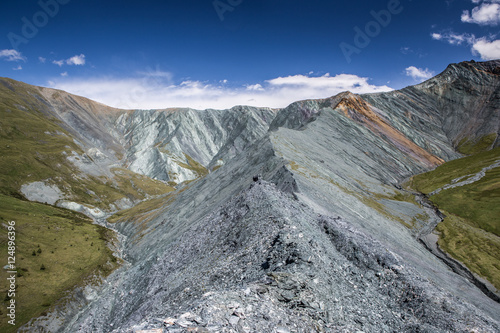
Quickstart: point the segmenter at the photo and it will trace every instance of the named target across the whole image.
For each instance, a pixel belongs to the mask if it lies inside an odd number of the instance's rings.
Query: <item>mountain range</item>
[[[325,99],[298,101],[282,109],[236,106],[227,110],[176,108],[157,110],[120,110],[59,90],[33,86],[6,78],[0,79],[0,219],[5,231],[9,221],[16,221],[18,326],[8,325],[4,308],[0,324],[7,330],[52,332],[500,332],[500,202],[500,61],[451,63],[442,73],[418,85],[391,92],[359,95],[347,92]],[[0,238],[2,253],[7,253],[7,232]]]

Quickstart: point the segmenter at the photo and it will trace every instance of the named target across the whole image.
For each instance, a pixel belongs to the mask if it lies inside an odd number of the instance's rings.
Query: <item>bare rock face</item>
[[[500,121],[498,115],[498,111],[500,104],[500,86],[498,70],[500,66],[500,60],[490,61],[491,62],[477,63],[466,62],[458,64],[452,64],[442,73],[421,84],[395,92],[382,94],[362,95],[368,102],[385,111],[395,126],[401,127],[405,125],[418,130],[409,135],[434,133],[446,136],[454,148],[458,147],[461,142],[468,141],[474,142],[487,135],[494,134],[495,138],[490,147],[499,147],[498,134],[500,130]],[[428,135],[424,135],[419,140],[426,139]],[[429,146],[431,152],[435,147]]]
[[[499,134],[500,91],[499,60],[485,63],[464,63],[451,65],[441,74],[419,85],[388,93],[357,95],[347,92],[327,99],[296,102],[281,110],[237,106],[229,110],[203,110],[182,109],[119,111],[109,113],[88,107],[69,96],[58,99],[44,90],[49,112],[55,112],[87,150],[94,148],[93,160],[112,161],[149,177],[177,183],[197,179],[182,186],[143,224],[134,223],[134,219],[118,222],[115,228],[125,236],[123,246],[127,264],[117,270],[78,307],[61,307],[43,320],[34,320],[26,329],[57,332],[388,332],[496,332],[500,330],[500,305],[486,296],[471,283],[453,272],[419,243],[416,236],[439,217],[397,186],[406,178],[461,156],[455,149],[466,141],[477,141],[486,135]],[[72,116],[65,116],[59,105],[73,105]],[[99,127],[92,133],[79,133],[89,126],[89,121]],[[497,139],[490,147],[499,146]]]
[[[212,110],[198,111],[190,109],[136,111],[129,114],[123,114],[117,121],[118,127],[122,133],[127,151],[127,160],[128,166],[131,170],[153,178],[177,183],[198,178],[214,166],[222,164],[243,151],[248,145],[264,135],[267,131],[270,122],[274,117],[274,112],[270,109],[241,106],[226,110]]]

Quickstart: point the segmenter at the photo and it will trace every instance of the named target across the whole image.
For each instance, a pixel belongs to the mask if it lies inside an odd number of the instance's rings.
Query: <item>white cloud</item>
[[[387,86],[378,86],[370,84],[368,78],[345,74],[341,74],[332,77],[328,75],[317,77],[298,75],[277,78],[256,84],[237,87],[229,87],[220,83],[214,84],[192,80],[186,80],[179,84],[158,80],[146,75],[140,78],[128,78],[124,79],[108,78],[80,79],[59,78],[49,81],[49,86],[87,97],[111,106],[127,109],[154,109],[174,107],[190,107],[198,109],[214,108],[219,109],[229,108],[236,105],[249,105],[278,108],[284,107],[297,100],[321,98],[327,98],[343,91],[349,90],[355,93],[365,93],[387,91],[393,90]]]
[[[67,77],[68,75],[68,73],[66,72],[62,72],[60,75],[63,77]]]
[[[470,45],[471,51],[474,55],[478,55],[484,60],[489,60],[500,59],[500,40],[492,40],[486,37],[476,38],[476,36],[472,34],[456,34],[452,32],[450,33],[435,33],[431,34],[432,38],[436,40],[440,40],[445,41],[452,45],[460,45],[463,43]]]
[[[479,24],[480,25],[490,25],[494,26],[500,24],[500,7],[499,0],[493,1],[492,0],[483,2],[478,6],[474,8],[470,12],[467,10],[463,11],[461,18],[462,22]],[[472,2],[478,4],[480,1],[474,1]]]
[[[248,85],[246,88],[247,90],[260,91],[264,91],[264,89],[261,84],[256,84],[252,85]]]
[[[472,44],[475,38],[475,36],[471,34],[466,33],[462,34],[458,34],[451,32],[447,32],[445,33],[432,33],[431,35],[432,39],[445,41],[452,45],[460,45],[464,43],[467,43]]]
[[[368,84],[368,78],[365,78],[349,74],[339,74],[333,77],[328,73],[319,77],[311,77],[303,75],[297,75],[285,77],[281,77],[266,81],[273,87],[283,90],[297,90],[297,92],[305,95],[309,95],[321,93],[326,93],[330,91],[334,91],[339,92],[349,90],[355,93],[361,93],[385,91],[392,90],[392,89],[386,86],[376,86]]]
[[[64,60],[54,60],[52,63],[57,65],[61,67],[65,62]]]
[[[79,55],[76,55],[65,60],[55,60],[51,62],[61,67],[65,64],[70,65],[85,65],[86,62],[84,53]]]
[[[85,55],[83,54],[79,54],[81,55],[76,55],[66,60],[66,63],[69,65],[85,65]]]
[[[39,56],[41,57],[38,57],[39,62],[41,63],[45,63],[46,62],[46,58]]]
[[[19,70],[22,70],[23,69],[21,65],[17,65],[19,66],[13,68],[13,70],[17,70],[15,71]]]
[[[428,69],[424,69],[418,68],[414,66],[409,66],[411,67],[406,68],[406,75],[411,77],[416,80],[425,80],[430,78],[435,75],[434,74],[433,72]]]
[[[432,39],[439,40],[440,40],[444,37],[439,33],[432,33],[431,35]]]
[[[23,60],[21,61],[26,61],[26,59],[21,53],[16,50],[12,49],[2,49],[4,50],[0,50],[0,59],[4,57],[6,61],[18,61]]]
[[[483,60],[489,60],[500,59],[500,40],[489,41],[485,38],[481,38],[474,42],[472,46],[473,52],[480,55]]]

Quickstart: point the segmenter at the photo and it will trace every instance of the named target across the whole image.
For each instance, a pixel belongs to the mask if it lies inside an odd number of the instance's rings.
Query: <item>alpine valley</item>
[[[9,226],[15,224],[15,293],[9,293],[12,267],[6,266],[0,272],[1,307],[0,331],[5,332],[343,332],[500,332],[500,61],[451,63],[442,73],[418,85],[391,92],[357,95],[347,91],[326,99],[298,101],[282,109],[236,106],[227,110],[177,108],[157,110],[120,110],[62,91],[30,85],[6,78],[0,78],[0,246],[2,265],[7,264]],[[16,304],[15,325],[8,324],[11,300]]]

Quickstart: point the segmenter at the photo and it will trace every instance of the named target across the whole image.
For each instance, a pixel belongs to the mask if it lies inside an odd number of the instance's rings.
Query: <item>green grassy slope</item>
[[[496,288],[500,290],[500,166],[486,172],[484,177],[469,185],[443,190],[430,198],[447,216],[443,222],[436,229],[440,234],[439,244],[441,248],[463,263],[474,272],[488,279]],[[428,194],[437,189],[451,183],[453,179],[476,173],[500,159],[500,147],[489,151],[483,152],[446,163],[430,172],[415,176],[410,182],[410,186],[423,193]]]
[[[107,242],[112,240],[113,233],[104,228],[94,224],[86,216],[63,209],[47,205],[25,201],[0,194],[0,222],[1,226],[0,241],[0,249],[3,266],[7,264],[7,226],[10,220],[15,222],[16,249],[15,253],[17,274],[16,280],[17,290],[14,298],[16,302],[16,326],[7,325],[6,306],[9,299],[7,295],[7,273],[5,269],[0,270],[0,294],[2,305],[0,319],[0,332],[13,332],[32,317],[41,315],[76,286],[88,283],[95,283],[99,281],[98,276],[107,276],[118,264],[117,260],[107,246]]]
[[[457,148],[459,152],[466,155],[470,155],[489,150],[492,146],[495,141],[496,141],[497,135],[496,133],[492,133],[482,137],[477,140],[470,140],[466,138],[462,140],[459,143]]]

